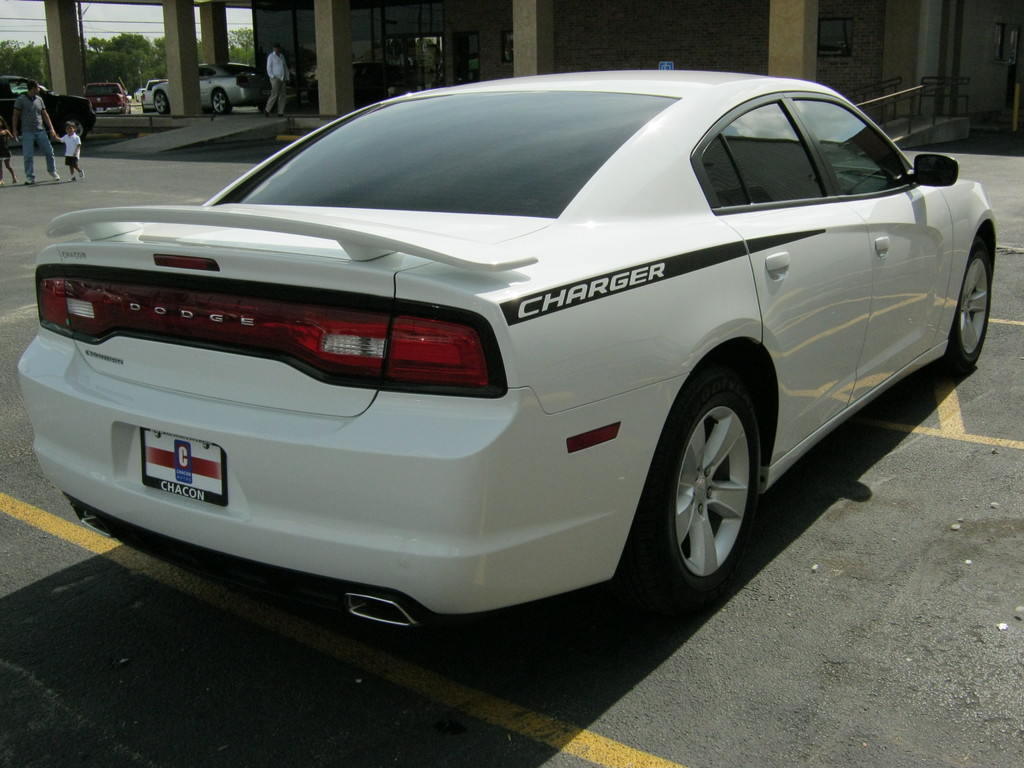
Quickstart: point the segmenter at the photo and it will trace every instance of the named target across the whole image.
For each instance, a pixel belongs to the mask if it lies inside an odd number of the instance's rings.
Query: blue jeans
[[[52,174],[57,173],[53,148],[50,143],[48,133],[44,131],[22,131],[21,136],[23,157],[26,180],[34,180],[34,165],[36,146],[40,147],[45,158],[48,172]]]

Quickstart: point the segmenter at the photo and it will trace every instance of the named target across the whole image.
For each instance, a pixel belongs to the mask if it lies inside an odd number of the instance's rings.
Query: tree
[[[86,74],[89,82],[120,82],[130,91],[142,85],[149,79],[163,76],[166,70],[166,64],[163,58],[163,47],[156,45],[143,35],[126,33],[110,39],[92,38],[88,40],[86,55]]]
[[[255,55],[254,34],[251,28],[230,30],[228,34],[229,50],[229,60],[234,62],[243,63],[251,65],[255,65]]]
[[[31,43],[24,44],[9,40],[0,41],[0,74],[19,75],[46,84],[50,84],[47,47]]]

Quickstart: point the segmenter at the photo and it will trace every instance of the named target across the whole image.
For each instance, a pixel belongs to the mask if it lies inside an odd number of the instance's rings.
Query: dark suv
[[[69,121],[75,123],[77,133],[84,138],[95,127],[96,115],[89,101],[84,96],[59,95],[40,86],[40,92],[56,132],[60,135],[64,133],[64,125]],[[5,75],[0,77],[0,114],[10,127],[13,117],[13,105],[16,97],[28,91],[28,79],[20,76]]]

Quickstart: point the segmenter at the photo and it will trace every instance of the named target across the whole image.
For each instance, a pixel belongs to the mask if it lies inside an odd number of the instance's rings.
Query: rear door
[[[781,100],[775,98],[752,106],[723,120],[710,140],[705,141],[695,166],[717,214],[746,240],[764,325],[764,343],[774,359],[779,380],[779,428],[773,461],[794,447],[848,404],[867,330],[871,299],[871,262],[867,223],[845,205],[826,197],[825,185]]]

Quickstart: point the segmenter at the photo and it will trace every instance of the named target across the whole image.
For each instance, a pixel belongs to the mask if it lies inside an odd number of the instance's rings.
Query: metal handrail
[[[970,84],[970,79],[966,77],[923,77],[920,85],[858,103],[858,106],[882,125],[898,118],[904,118],[907,122],[906,133],[910,133],[921,119],[933,126],[939,117],[968,114],[969,94],[959,92]],[[925,115],[924,102],[928,98],[933,99],[930,114]]]

